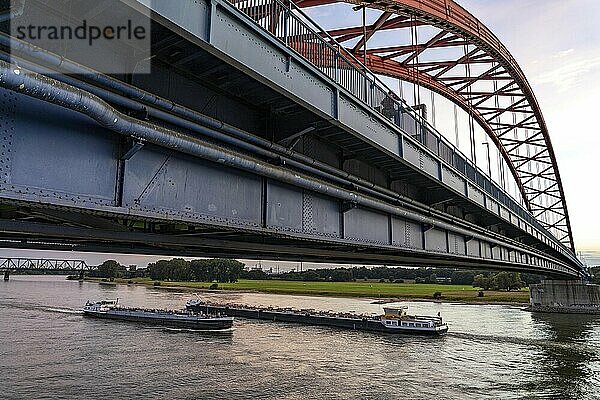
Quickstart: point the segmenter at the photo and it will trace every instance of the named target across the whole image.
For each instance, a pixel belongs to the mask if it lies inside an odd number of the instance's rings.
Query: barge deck
[[[187,305],[191,309],[211,314],[217,313],[228,316],[271,321],[276,322],[294,323],[308,325],[323,326],[346,329],[379,332],[415,334],[429,334],[440,335],[447,332],[447,325],[443,323],[440,317],[406,316],[406,323],[401,324],[399,319],[388,319],[384,316],[373,316],[345,313],[316,312],[312,310],[279,309],[251,307],[236,305],[205,304]]]
[[[188,328],[198,330],[222,330],[231,328],[233,324],[234,318],[216,313],[212,313],[194,312],[190,310],[181,311],[132,308],[127,308],[118,306],[116,301],[110,301],[89,302],[84,306],[83,311],[85,316],[104,319],[128,321],[183,328]]]

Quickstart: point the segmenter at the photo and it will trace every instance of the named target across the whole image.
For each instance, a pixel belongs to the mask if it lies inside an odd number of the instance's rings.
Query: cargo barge
[[[210,304],[195,299],[186,302],[186,309],[211,313],[219,313],[234,317],[311,325],[324,326],[347,329],[379,332],[413,334],[425,334],[442,335],[448,331],[448,327],[439,314],[437,317],[408,315],[406,306],[392,306],[384,307],[384,315],[371,316],[348,313],[319,312],[314,310],[302,310],[253,307],[233,304],[222,305]]]
[[[87,302],[83,309],[84,315],[97,318],[149,323],[158,325],[199,330],[222,330],[231,328],[235,319],[231,316],[223,316],[218,312],[213,311],[209,312],[186,310],[177,311],[169,310],[155,310],[136,308],[126,308],[118,305],[118,300],[106,300],[97,302]]]

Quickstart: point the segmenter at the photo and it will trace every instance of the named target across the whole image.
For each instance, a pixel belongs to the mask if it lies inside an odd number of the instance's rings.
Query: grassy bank
[[[412,299],[423,299],[432,300],[434,292],[441,292],[443,301],[458,301],[478,303],[494,302],[501,303],[525,303],[529,301],[529,295],[527,290],[507,292],[501,291],[486,291],[484,297],[478,297],[478,289],[465,285],[418,284],[398,283],[363,282],[312,282],[269,280],[241,280],[235,283],[218,283],[219,289],[245,291],[252,291],[268,293],[349,297],[389,298]],[[160,281],[160,287],[183,287],[199,289],[208,289],[212,283],[208,282],[170,282]],[[134,279],[130,281],[135,284],[153,285],[154,281],[147,279]],[[115,279],[114,283],[129,283],[128,279]],[[89,278],[94,281],[101,281],[101,279]]]

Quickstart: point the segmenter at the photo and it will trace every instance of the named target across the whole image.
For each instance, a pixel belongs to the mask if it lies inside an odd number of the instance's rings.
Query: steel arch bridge
[[[0,177],[0,240],[8,247],[60,248],[83,251],[119,251],[156,254],[206,255],[380,264],[447,265],[533,271],[561,277],[587,277],[587,270],[576,257],[563,189],[546,125],[529,83],[508,51],[482,23],[451,0],[344,2],[345,6],[377,14],[372,23],[324,30],[304,12],[314,7],[335,7],[340,4],[327,0],[181,0],[169,2],[127,0],[114,9],[100,5],[90,12],[117,17],[122,12],[152,7],[152,56],[141,53],[138,61],[153,64],[152,75],[107,76],[62,54],[49,53],[11,37],[0,23],[0,95],[2,99]],[[379,76],[395,78],[435,92],[459,107],[494,141],[523,198],[515,199],[477,165],[471,128],[471,157],[465,156],[412,107],[383,84]],[[376,48],[378,34],[391,34],[396,41]],[[22,19],[37,0],[30,1],[11,18]]]
[[[398,0],[364,1],[342,0],[348,3],[381,11],[374,23],[363,26],[348,26],[328,31],[329,35],[365,64],[373,72],[411,82],[436,92],[459,106],[480,125],[498,148],[517,184],[527,209],[564,244],[575,250],[563,186],[546,123],[532,89],[519,65],[504,45],[484,24],[453,0]],[[397,35],[398,41],[410,36],[411,43],[400,42],[380,47],[367,45],[379,32],[409,30],[409,35]],[[338,3],[334,0],[295,0],[298,6],[305,9]],[[425,37],[418,37],[416,26],[431,26],[436,30]],[[461,54],[435,53],[440,49],[459,49]],[[470,66],[476,64],[482,72],[471,75]]]

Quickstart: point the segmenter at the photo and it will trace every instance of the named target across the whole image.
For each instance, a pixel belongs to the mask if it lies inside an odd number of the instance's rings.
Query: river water
[[[441,338],[392,335],[238,319],[232,331],[224,333],[192,332],[121,322],[84,318],[79,310],[86,300],[119,299],[122,304],[133,306],[180,308],[190,296],[189,292],[130,285],[111,285],[71,281],[59,276],[13,276],[9,282],[0,282],[0,398],[74,398],[97,399],[120,398],[231,399],[476,399],[484,398],[515,399],[547,398],[568,399],[600,399],[600,316],[532,314],[511,306],[408,302],[410,313],[434,315],[440,312],[450,326],[449,334]],[[206,294],[213,301],[376,313],[382,310],[372,300],[240,293]]]

